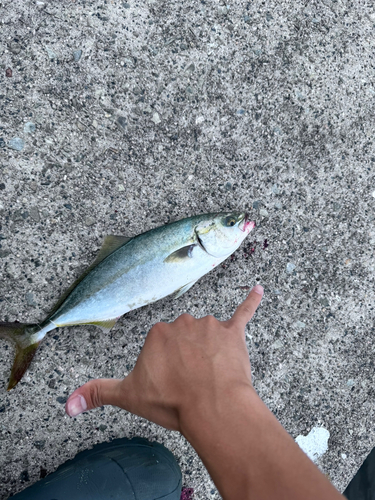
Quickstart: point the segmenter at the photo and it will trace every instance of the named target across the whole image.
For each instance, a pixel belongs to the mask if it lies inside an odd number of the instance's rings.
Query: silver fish
[[[40,324],[0,323],[0,336],[13,340],[16,345],[16,353],[7,390],[12,389],[24,375],[40,343],[48,332],[59,327],[78,325],[97,325],[107,332],[113,326],[119,317],[126,313],[174,293],[179,297],[193,286],[197,280],[221,263],[236,250],[255,225],[248,217],[246,213],[235,212],[198,215],[156,228],[132,238],[120,236],[107,236],[96,260],[70,288],[59,301],[50,315]]]

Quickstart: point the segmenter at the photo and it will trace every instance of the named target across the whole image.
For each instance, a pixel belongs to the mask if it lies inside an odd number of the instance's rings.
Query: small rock
[[[295,323],[295,327],[299,329],[303,329],[307,326],[306,325],[304,322],[300,321],[296,321]]]
[[[275,349],[279,349],[283,347],[284,344],[283,343],[280,339],[278,339],[270,346],[273,347]]]
[[[275,209],[279,210],[283,207],[282,206],[281,202],[277,201],[274,206],[275,208]]]
[[[45,46],[45,48],[47,52],[49,59],[52,60],[57,59],[57,55],[56,54],[52,49],[47,46]]]
[[[118,187],[119,192],[123,192],[125,189],[124,185],[123,184],[119,184]]]
[[[37,306],[37,304],[35,302],[34,296],[32,292],[27,292],[25,296],[27,304],[31,306]]]
[[[205,118],[202,116],[200,116],[196,118],[196,124],[198,125],[204,122]]]
[[[320,298],[319,300],[320,304],[324,307],[328,307],[329,306],[329,302],[327,298],[325,296],[324,298]]]
[[[355,381],[352,379],[348,379],[346,383],[347,386],[350,387],[354,386],[355,385]]]
[[[5,190],[5,186],[6,188],[5,184],[6,183],[0,183],[0,190]]]
[[[0,249],[0,258],[4,258],[11,254],[11,251],[9,250],[4,250]]]
[[[244,109],[241,109],[237,110],[236,114],[241,116],[241,115],[245,114],[245,110]]]
[[[156,112],[154,113],[153,114],[153,115],[151,119],[155,124],[159,124],[161,121],[161,119],[158,113]]]
[[[85,132],[86,128],[84,124],[83,124],[79,121],[77,121],[77,126],[79,130],[83,132],[84,130]]]
[[[347,456],[345,453],[342,453],[341,456],[344,460],[348,457]]]
[[[78,62],[80,59],[82,55],[83,51],[79,49],[80,50],[75,50],[73,53],[73,57],[75,62]]]
[[[227,182],[224,187],[226,189],[224,190],[230,191],[232,188],[232,184],[229,182]]]
[[[130,4],[126,2],[122,2],[124,3],[122,4],[125,9],[129,9],[130,8]]]
[[[372,195],[375,199],[375,189],[372,193]],[[0,142],[0,146],[1,148],[1,144]],[[0,139],[0,141],[1,141],[1,140]]]
[[[27,211],[23,212],[22,209],[19,209],[14,211],[11,217],[12,220],[16,222],[19,221],[21,221],[25,219],[29,216],[29,213]]]
[[[23,139],[19,138],[20,137],[15,137],[10,140],[8,144],[10,148],[15,150],[18,151],[22,151],[24,147],[25,143],[24,143]]]
[[[14,41],[12,41],[9,45],[8,47],[10,52],[11,52],[16,55],[20,53],[21,49],[21,48],[20,44]]]
[[[68,398],[66,397],[68,396],[60,396],[56,398],[56,401],[61,404],[65,404]]]
[[[121,116],[118,116],[116,119],[116,123],[124,130],[126,129],[127,122],[125,117]]]
[[[218,6],[218,13],[222,15],[227,15],[228,13],[229,6]]]
[[[94,119],[92,123],[92,125],[95,129],[98,128],[98,122]]]
[[[92,217],[86,217],[85,220],[85,225],[89,227],[93,225],[96,221],[97,220]]]
[[[296,267],[297,266],[293,263],[287,263],[286,270],[289,274],[293,273],[293,272]]]
[[[277,195],[280,194],[280,191],[277,185],[278,184],[274,184],[272,188],[272,192]]]
[[[37,207],[33,207],[31,208],[30,209],[30,216],[35,222],[39,222],[40,220],[40,216],[39,211]]]
[[[35,132],[36,128],[36,126],[35,124],[31,122],[27,122],[24,126],[24,133],[31,133]]]
[[[6,144],[4,139],[2,138],[0,138],[0,148],[5,148]]]
[[[38,441],[34,441],[33,444],[37,449],[42,450],[45,446],[46,441],[44,440],[36,440]]]
[[[31,181],[29,185],[30,189],[35,192],[37,191],[37,187],[38,187],[37,183],[35,181]]]
[[[12,77],[12,70],[11,68],[7,68],[5,73],[6,77],[10,77],[8,78]]]
[[[254,201],[253,203],[253,207],[254,209],[258,209],[261,202],[259,201]]]
[[[103,432],[107,429],[107,425],[106,425],[103,424],[99,425],[99,430]]]
[[[54,389],[56,388],[56,379],[51,379],[50,381],[49,379],[48,386],[49,388]]]
[[[195,65],[193,62],[191,63],[185,68],[185,72],[191,72],[195,71]]]
[[[262,217],[268,217],[269,215],[267,210],[263,208],[259,210],[259,212]]]
[[[29,476],[29,474],[27,470],[23,470],[25,471],[22,471],[19,477],[20,477],[20,481],[22,482],[26,482],[30,481]]]

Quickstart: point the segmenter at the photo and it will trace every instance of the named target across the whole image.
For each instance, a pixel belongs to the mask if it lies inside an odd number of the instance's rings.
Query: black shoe
[[[131,440],[123,438],[109,443],[103,443],[96,445],[93,449],[81,452],[73,459],[60,466],[55,472],[16,495],[11,499],[22,500],[173,500],[180,500],[182,478],[180,469],[172,453],[159,443],[152,443],[142,438],[135,438]]]

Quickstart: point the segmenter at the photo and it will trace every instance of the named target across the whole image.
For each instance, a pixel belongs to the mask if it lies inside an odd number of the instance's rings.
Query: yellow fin
[[[91,265],[85,270],[82,274],[63,294],[58,301],[54,306],[49,315],[50,316],[56,312],[63,303],[68,296],[79,283],[88,275],[91,270],[95,267],[102,261],[116,250],[133,239],[130,237],[110,235],[106,236],[98,255]]]
[[[115,324],[118,318],[113,318],[115,319],[103,320],[105,321],[91,322],[86,324],[94,325],[100,328],[101,328],[104,333],[108,333]]]

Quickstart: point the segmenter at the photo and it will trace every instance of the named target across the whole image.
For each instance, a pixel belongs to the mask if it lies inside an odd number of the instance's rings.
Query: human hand
[[[246,324],[252,317],[261,301],[264,289],[258,284],[235,312],[231,320],[220,322],[210,315],[197,320],[188,314],[183,314],[172,323],[157,323],[150,331],[133,370],[124,380],[112,379],[99,379],[90,381],[75,391],[69,398],[66,404],[67,415],[75,416],[84,411],[104,405],[114,405],[154,422],[168,429],[182,431],[180,417],[187,408],[203,404],[215,405],[216,400],[239,388],[251,388],[251,370],[244,332]]]

